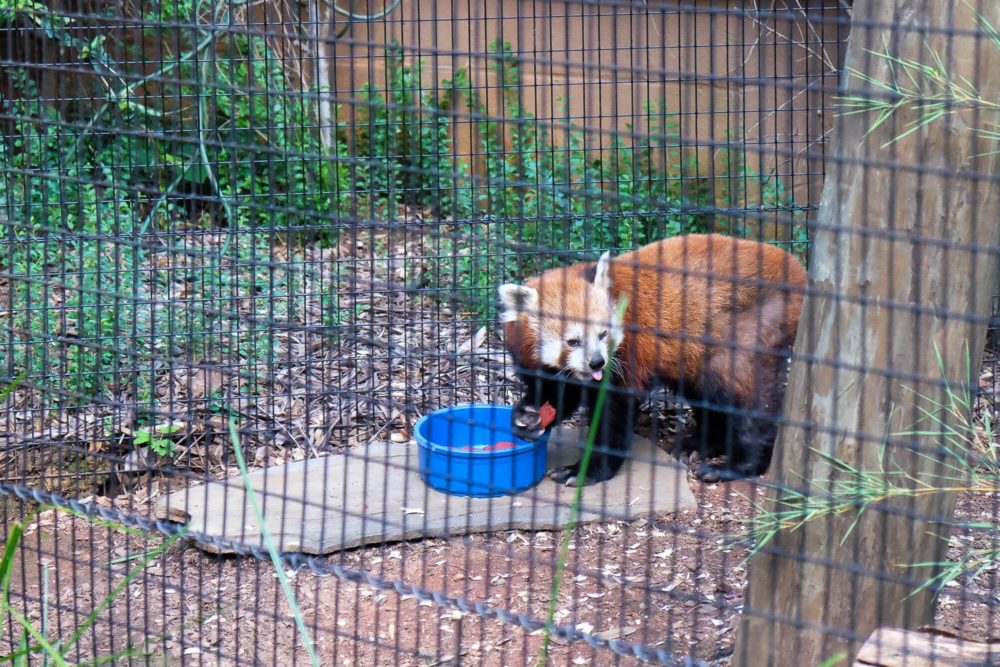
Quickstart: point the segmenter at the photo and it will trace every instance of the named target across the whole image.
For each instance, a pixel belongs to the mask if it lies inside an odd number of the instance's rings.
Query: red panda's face
[[[571,373],[580,379],[601,381],[605,372],[614,372],[614,354],[622,339],[622,327],[617,315],[617,305],[612,295],[609,268],[610,259],[607,253],[599,261],[593,272],[582,271],[577,268],[555,269],[529,281],[524,285],[502,285],[499,291],[504,311],[502,319],[509,322],[517,321],[533,330],[536,343],[535,353],[541,364],[549,368]]]

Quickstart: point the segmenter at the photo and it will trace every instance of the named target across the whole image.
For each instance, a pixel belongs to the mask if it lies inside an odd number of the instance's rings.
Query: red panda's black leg
[[[744,402],[734,401],[723,438],[717,440],[716,448],[725,459],[720,462],[706,462],[695,468],[695,476],[705,482],[711,482],[760,476],[766,472],[770,464],[784,397],[783,387],[785,364],[784,358],[778,350],[774,355],[761,354],[754,359],[755,377],[754,395]]]
[[[741,415],[736,429],[735,438],[740,445],[730,467],[739,477],[756,477],[764,474],[769,468],[778,431],[784,397],[784,388],[786,361],[782,356],[762,358],[760,365],[761,372],[758,377],[757,396],[752,409],[746,411]]]
[[[735,424],[733,412],[736,402],[729,386],[727,379],[712,371],[709,362],[697,385],[688,385],[684,393],[693,412],[693,430],[685,436],[680,438],[672,453],[681,462],[690,467],[700,462],[723,456],[732,451],[735,444]],[[696,476],[700,476],[698,471],[711,465],[704,464],[694,469]]]
[[[598,436],[594,445],[583,482],[585,486],[607,481],[614,477],[625,461],[625,457],[630,446],[636,417],[637,402],[632,394],[626,390],[617,387],[609,390],[598,425]],[[553,469],[548,473],[549,479],[569,486],[576,486],[580,470],[580,462],[571,465]],[[594,396],[592,392],[587,406],[593,406]],[[590,419],[592,424],[595,417],[591,411]]]
[[[756,477],[765,473],[769,467],[778,425],[773,416],[751,412],[734,419],[735,428],[730,442],[726,448],[726,455],[723,461],[704,463],[695,468],[694,474],[701,481],[711,483],[728,480]]]
[[[727,451],[727,444],[733,443],[733,420],[731,415],[722,405],[705,404],[705,399],[699,397],[694,408],[694,427],[691,433],[681,438],[673,450],[674,457],[684,464],[691,464],[722,455]],[[723,407],[723,409],[711,409],[714,407]]]
[[[767,471],[772,457],[773,447],[777,436],[779,415],[769,414],[763,412],[758,416],[748,416],[743,419],[738,429],[738,437],[744,441],[756,445],[744,447],[741,452],[743,456],[734,462],[734,468],[737,473],[745,477],[754,477],[762,475]]]

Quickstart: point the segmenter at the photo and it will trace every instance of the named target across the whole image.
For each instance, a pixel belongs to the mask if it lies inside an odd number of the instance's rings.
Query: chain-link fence
[[[905,664],[906,659],[992,663],[997,599],[996,342],[990,332],[997,291],[1000,9],[990,0],[415,1],[222,3],[192,0],[101,3],[0,0],[0,374],[4,386],[0,489],[6,544],[0,564],[0,660],[17,664],[548,664]]]

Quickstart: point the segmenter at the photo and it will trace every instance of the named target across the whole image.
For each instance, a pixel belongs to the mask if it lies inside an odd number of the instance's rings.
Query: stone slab
[[[508,529],[549,530],[565,525],[576,490],[545,479],[527,492],[496,498],[466,498],[439,493],[424,484],[419,475],[417,444],[374,443],[337,455],[299,461],[252,472],[249,477],[270,534],[281,551],[323,554],[365,545],[431,537],[445,537]],[[632,455],[615,477],[607,483],[584,487],[579,522],[631,520],[650,513],[672,513],[697,506],[682,467],[645,438],[634,437]],[[185,523],[193,530],[251,544],[263,545],[260,529],[244,490],[243,481],[239,477],[205,484],[168,494],[157,502],[157,517]],[[549,467],[571,463],[580,457],[580,437],[573,429],[558,429],[551,435],[548,453]]]

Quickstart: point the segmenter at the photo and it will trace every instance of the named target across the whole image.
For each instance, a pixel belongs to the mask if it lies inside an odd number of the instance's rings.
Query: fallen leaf
[[[224,386],[225,379],[221,371],[217,369],[199,368],[189,377],[191,397],[197,399],[205,398],[212,395],[217,390],[221,390]]]

